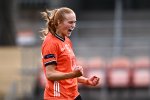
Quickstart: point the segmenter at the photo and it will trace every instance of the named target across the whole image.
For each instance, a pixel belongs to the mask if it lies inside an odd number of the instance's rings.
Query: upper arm
[[[57,64],[58,50],[56,45],[53,43],[47,43],[47,45],[46,43],[42,49],[42,56],[43,60],[43,64],[46,68],[48,65],[57,65]]]
[[[56,65],[53,64],[51,65],[46,66],[46,75],[49,74],[56,72],[55,71]]]

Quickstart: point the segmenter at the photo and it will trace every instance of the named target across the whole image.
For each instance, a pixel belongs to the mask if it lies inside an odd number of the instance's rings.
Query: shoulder
[[[71,42],[70,38],[66,37],[65,39],[66,43],[70,44],[71,48],[72,46],[72,40]]]
[[[54,39],[54,37],[51,33],[49,34],[45,37],[45,38],[43,42],[42,47],[49,46],[56,46],[57,45],[57,41],[55,37]]]
[[[66,42],[71,43],[72,43],[70,39],[71,38],[65,37]]]

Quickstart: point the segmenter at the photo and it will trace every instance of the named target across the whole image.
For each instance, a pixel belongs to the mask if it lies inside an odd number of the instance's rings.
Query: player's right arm
[[[50,65],[47,65],[46,68],[46,76],[48,80],[59,81],[57,80],[62,80],[66,79],[79,77],[82,76],[83,72],[82,73],[82,68],[80,68],[80,67],[71,72],[67,73],[62,72],[55,70],[56,65],[54,64]]]

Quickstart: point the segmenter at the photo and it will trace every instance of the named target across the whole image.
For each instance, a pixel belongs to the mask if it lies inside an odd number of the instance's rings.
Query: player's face
[[[69,13],[71,14],[65,14],[65,17],[64,21],[59,24],[58,23],[58,28],[57,33],[61,35],[63,37],[67,36],[68,38],[71,34],[71,33],[74,29],[76,25],[76,15],[73,13]]]

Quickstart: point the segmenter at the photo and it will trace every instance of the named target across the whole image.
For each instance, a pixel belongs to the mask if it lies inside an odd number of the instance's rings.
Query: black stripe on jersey
[[[55,55],[53,54],[48,54],[44,56],[44,59],[53,58],[55,58]]]
[[[49,61],[51,62],[47,62],[43,65],[45,65],[45,67],[49,65],[57,65],[57,62],[55,61]]]
[[[62,37],[57,34],[54,34],[55,36],[56,37],[62,41],[64,42],[65,40],[66,39]]]

